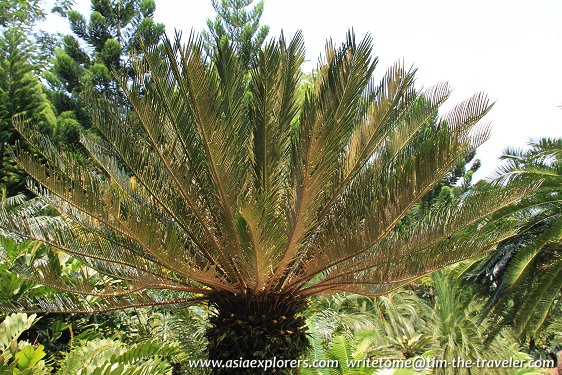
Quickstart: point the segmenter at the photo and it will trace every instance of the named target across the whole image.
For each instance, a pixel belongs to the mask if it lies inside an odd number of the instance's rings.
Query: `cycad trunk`
[[[213,373],[218,374],[284,374],[293,372],[290,367],[270,367],[266,372],[264,366],[279,364],[284,360],[295,360],[303,357],[310,345],[306,333],[307,328],[304,317],[298,315],[305,309],[306,301],[276,294],[255,294],[252,290],[242,295],[237,295],[226,293],[218,293],[211,296],[209,304],[216,312],[210,319],[211,326],[207,331],[206,335],[209,342],[207,349],[209,359],[222,361],[224,368],[214,368]],[[247,368],[251,365],[261,367]],[[265,362],[269,360],[277,363]]]

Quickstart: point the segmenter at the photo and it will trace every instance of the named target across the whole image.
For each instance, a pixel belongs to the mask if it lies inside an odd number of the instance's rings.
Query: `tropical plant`
[[[375,316],[373,323],[374,329],[357,332],[355,337],[359,343],[358,350],[366,353],[371,358],[389,357],[406,359],[422,355],[434,348],[433,333],[428,323],[432,312],[430,306],[423,300],[402,289],[385,296],[377,297],[376,306],[373,312]]]
[[[533,195],[524,199],[512,208],[514,217],[522,224],[518,235],[502,242],[494,253],[474,265],[467,273],[467,277],[476,279],[480,285],[484,285],[489,297],[483,315],[495,318],[498,322],[497,326],[511,325],[519,336],[528,338],[532,341],[551,314],[562,316],[562,309],[555,307],[561,302],[562,278],[562,139],[552,139],[544,138],[532,143],[527,150],[508,149],[502,158],[507,162],[499,171],[496,183],[505,183],[513,180],[542,181],[540,189]],[[491,330],[491,338],[497,331]]]
[[[17,27],[10,27],[0,31],[0,161],[1,165],[0,174],[0,185],[7,189],[9,195],[14,195],[23,192],[25,183],[25,176],[22,170],[15,164],[6,147],[8,145],[13,145],[20,138],[12,125],[12,116],[24,113],[42,133],[48,134],[53,130],[55,123],[55,115],[38,78],[33,74],[34,66],[31,62],[31,52],[33,47],[26,38],[25,30]]]
[[[57,369],[54,373],[61,375],[88,374],[172,374],[172,366],[165,358],[181,358],[182,354],[178,344],[173,342],[165,344],[156,340],[144,340],[129,346],[118,340],[95,338],[82,342],[72,350],[65,354],[64,358],[56,365]],[[0,325],[0,370],[4,374],[36,375],[53,373],[52,369],[44,359],[46,355],[43,344],[32,345],[19,338],[38,321],[35,314],[29,316],[23,312],[7,316]]]
[[[329,374],[346,375],[344,374],[367,375],[371,375],[375,372],[373,369],[364,366],[355,368],[354,366],[349,366],[348,363],[351,362],[364,359],[366,353],[354,350],[351,342],[344,336],[336,336],[332,341],[330,348],[326,353],[326,359],[336,360],[339,365],[337,368],[330,368]]]
[[[392,361],[402,358],[398,357],[388,357],[384,358],[371,356],[369,350],[370,340],[367,338],[355,338],[351,339],[341,335],[334,337],[328,349],[323,347],[317,335],[313,332],[311,339],[313,349],[309,356],[309,360],[319,360],[328,365],[330,367],[320,368],[304,368],[299,373],[303,375],[376,375],[380,374],[391,375],[421,375],[432,374],[432,370],[428,369],[418,369],[396,366],[392,369],[379,366],[376,360],[381,359]],[[337,363],[338,367],[333,365]],[[371,361],[364,361],[367,359]],[[331,360],[336,362],[329,362]]]
[[[97,143],[84,136],[83,143],[100,166],[93,171],[83,167],[19,119],[15,123],[22,135],[44,155],[41,159],[21,149],[14,150],[18,162],[34,179],[29,188],[62,214],[34,229],[24,216],[0,213],[0,226],[70,254],[113,281],[94,284],[88,273],[76,274],[69,284],[55,277],[48,260],[28,267],[28,275],[65,292],[89,296],[82,299],[68,294],[55,298],[2,303],[3,310],[33,310],[78,312],[110,310],[150,305],[181,309],[206,301],[211,312],[207,351],[210,359],[296,358],[304,354],[309,345],[302,313],[310,296],[350,292],[371,296],[383,295],[409,281],[444,266],[488,251],[516,231],[511,221],[486,219],[493,213],[528,194],[534,187],[524,183],[484,187],[467,192],[457,205],[440,208],[402,233],[393,230],[398,222],[433,187],[459,158],[488,139],[488,126],[476,124],[491,108],[484,94],[476,94],[439,119],[437,128],[430,134],[419,132],[450,94],[445,83],[422,92],[414,87],[414,71],[395,64],[377,84],[372,77],[377,60],[371,57],[371,37],[357,43],[351,32],[340,49],[328,42],[324,62],[319,66],[314,86],[309,89],[300,108],[294,104],[304,53],[302,35],[270,42],[261,50],[251,73],[251,100],[247,99],[242,67],[230,44],[221,42],[207,60],[201,40],[192,38],[186,45],[165,39],[162,48],[148,47],[135,62],[133,79],[124,76],[120,82],[129,102],[124,106],[90,89],[86,91],[95,126],[107,141]],[[423,95],[426,106],[414,106]]]
[[[469,359],[475,361],[479,359],[506,359],[512,357],[516,358],[519,353],[516,340],[508,330],[504,330],[489,343],[485,343],[485,334],[494,327],[493,322],[487,321],[479,322],[479,315],[482,305],[474,297],[475,293],[461,283],[458,269],[453,270],[436,272],[432,276],[435,293],[435,301],[432,313],[428,321],[430,329],[434,334],[435,346],[435,355],[439,358],[446,359],[451,363],[455,358]],[[434,374],[472,374],[476,371],[480,374],[511,374],[513,369],[505,368],[454,368],[434,368]]]
[[[308,356],[309,360],[337,359],[341,365],[337,368],[329,369],[302,369],[302,374],[421,374],[412,368],[378,369],[372,366],[375,360],[412,360],[418,357],[426,357],[428,366],[423,372],[429,374],[544,374],[546,369],[486,368],[455,368],[450,365],[445,368],[431,368],[429,359],[434,358],[438,360],[446,359],[450,362],[456,358],[469,359],[506,359],[510,358],[527,361],[533,359],[528,354],[520,352],[517,341],[508,326],[489,343],[485,343],[486,334],[493,326],[493,321],[485,320],[478,325],[479,313],[483,305],[479,300],[474,298],[474,292],[462,284],[460,276],[462,268],[454,268],[432,274],[427,282],[431,296],[423,298],[417,297],[408,289],[400,289],[387,295],[374,298],[369,305],[370,317],[363,316],[374,329],[360,329],[331,337],[327,343],[325,337],[325,326],[331,326],[330,319],[325,318],[317,321],[318,314],[313,315],[316,320],[309,322],[312,348]],[[355,316],[363,311],[361,304],[351,303],[348,310],[342,310],[342,315]],[[366,362],[362,367],[350,367],[351,362],[359,363],[366,359],[373,360],[369,369]],[[329,305],[325,310],[333,310]]]
[[[14,301],[24,297],[34,297],[51,293],[53,289],[36,284],[18,274],[10,271],[15,264],[27,260],[32,260],[39,256],[42,251],[40,243],[29,243],[18,244],[14,241],[0,236],[0,298],[3,300],[10,300]]]
[[[34,346],[24,341],[18,340],[22,333],[31,327],[37,319],[35,314],[29,316],[24,313],[18,313],[7,316],[0,324],[0,371],[4,374],[16,374],[27,375],[48,374],[49,370],[44,361],[45,354],[43,345]]]
[[[374,320],[375,322],[377,312],[375,300],[363,296],[344,293],[339,294],[327,297],[323,296],[316,296],[310,299],[305,316],[307,319],[307,326],[319,336],[326,347],[331,340],[337,336],[344,336],[348,338],[352,337],[359,331],[375,329]]]
[[[112,73],[113,69],[127,69],[129,52],[138,47],[141,40],[147,45],[157,43],[164,30],[164,24],[154,22],[153,17],[156,6],[154,0],[92,0],[89,20],[73,8],[73,1],[57,1],[55,11],[68,19],[70,28],[74,35],[65,35],[62,39],[62,48],[56,52],[52,69],[44,74],[51,89],[49,96],[58,114],[65,117],[60,121],[61,131],[69,130],[76,134],[81,128],[90,129],[91,119],[82,99],[82,82],[89,81],[99,89],[118,97],[119,92]],[[74,141],[73,147],[79,146],[78,136],[64,138],[65,142]]]
[[[108,375],[127,374],[135,375],[148,374],[164,374],[168,375],[172,373],[172,365],[164,358],[181,354],[178,346],[174,344],[164,344],[155,340],[145,341],[129,346],[119,341],[111,339],[95,339],[87,341],[67,354],[56,373],[60,375],[69,375],[104,374]]]
[[[169,311],[158,309],[143,308],[126,311],[112,315],[117,317],[112,325],[116,326],[112,336],[124,342],[136,342],[140,340],[146,340],[157,339],[163,342],[176,342],[180,344],[186,357],[192,359],[205,358],[205,350],[206,345],[205,332],[208,327],[208,318],[209,312],[204,308],[200,306],[191,306],[189,308],[177,311]],[[193,369],[197,371],[202,369]]]
[[[33,298],[42,295],[52,294],[53,289],[39,285],[31,281],[12,271],[13,268],[21,264],[32,263],[44,255],[45,255],[45,248],[40,242],[28,241],[23,241],[22,237],[13,236],[13,233],[6,232],[0,229],[0,299],[16,301],[20,298],[29,297]],[[45,205],[39,198],[29,199],[23,194],[10,197],[6,197],[6,189],[1,189],[0,206],[5,213],[9,215],[29,215],[33,213],[41,212],[45,207]]]
[[[359,342],[357,349],[371,358],[387,356],[410,358],[424,353],[433,348],[432,333],[428,328],[427,319],[430,314],[431,308],[425,301],[415,296],[412,292],[401,288],[387,295],[371,298],[356,295],[340,294],[328,297],[315,297],[310,301],[307,313],[307,325],[313,333],[315,343],[321,343],[326,350],[334,338],[340,336]]]
[[[44,262],[50,262],[59,278],[65,278],[67,283],[71,281],[75,274],[81,272],[88,272],[91,279],[95,278],[93,269],[88,269],[85,265],[64,253],[55,251],[37,241],[25,241],[20,237],[12,233],[0,230],[0,300],[16,302],[20,300],[30,298],[34,299],[52,296],[57,291],[52,288],[37,284],[27,272],[29,265]],[[60,360],[60,355],[73,347],[73,341],[87,338],[115,337],[117,333],[121,333],[123,338],[138,341],[143,338],[152,340],[153,336],[137,337],[120,332],[119,328],[130,334],[136,327],[134,322],[126,321],[124,325],[118,320],[119,316],[97,313],[85,315],[49,314],[34,322],[32,327],[23,334],[24,339],[31,342],[40,342],[49,355],[48,362]],[[56,220],[48,206],[38,198],[30,199],[21,194],[13,197],[6,197],[4,190],[0,205],[8,215],[21,215],[25,212],[28,222],[32,227],[36,221],[45,221]],[[98,320],[103,323],[98,324]]]

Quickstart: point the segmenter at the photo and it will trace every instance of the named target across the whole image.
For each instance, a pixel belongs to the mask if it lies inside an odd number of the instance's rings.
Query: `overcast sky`
[[[308,63],[305,68],[310,71],[315,65],[328,37],[341,42],[348,28],[354,28],[358,39],[370,32],[374,41],[374,53],[379,56],[378,75],[382,75],[394,61],[403,60],[406,65],[417,68],[417,84],[426,87],[441,81],[448,81],[454,92],[445,107],[449,107],[479,91],[485,91],[496,104],[486,118],[494,124],[491,139],[479,149],[478,156],[484,163],[476,178],[488,177],[498,164],[497,158],[506,146],[525,146],[528,140],[544,136],[562,137],[562,70],[562,0],[515,1],[511,0],[480,0],[462,1],[440,0],[346,0],[265,0],[262,23],[271,26],[270,36],[278,36],[282,29],[287,37],[302,29],[305,39]],[[187,34],[192,30],[200,31],[206,27],[206,19],[215,15],[209,0],[156,0],[156,20],[165,24],[168,32],[178,29]],[[46,27],[51,31],[69,32],[65,20],[53,16],[48,18]],[[89,12],[90,0],[78,0],[76,8],[83,13]]]

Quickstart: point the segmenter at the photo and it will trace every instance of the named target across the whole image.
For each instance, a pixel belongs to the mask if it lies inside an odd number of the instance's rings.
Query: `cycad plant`
[[[125,107],[90,89],[87,98],[95,125],[106,140],[101,142],[86,138],[82,140],[99,167],[88,171],[18,118],[15,122],[22,135],[42,153],[42,158],[15,148],[15,158],[33,179],[29,188],[61,213],[45,221],[1,213],[1,225],[22,237],[47,242],[56,251],[67,252],[116,282],[92,288],[87,273],[77,274],[72,283],[61,283],[47,261],[34,263],[27,272],[31,278],[69,293],[87,295],[84,300],[65,294],[54,298],[3,305],[3,309],[77,312],[107,310],[149,305],[183,308],[193,303],[206,302],[214,312],[207,334],[210,359],[297,358],[308,348],[305,323],[301,315],[310,296],[349,292],[372,296],[380,295],[435,269],[493,249],[498,242],[513,234],[514,228],[500,219],[486,219],[492,213],[530,192],[527,184],[477,189],[463,196],[458,206],[440,208],[400,233],[394,229],[403,217],[441,178],[458,159],[487,140],[488,126],[477,124],[490,107],[485,95],[477,94],[438,119],[431,132],[423,131],[450,93],[445,83],[423,91],[414,86],[414,70],[395,64],[378,83],[372,79],[376,64],[370,36],[357,43],[351,32],[339,49],[329,42],[315,79],[302,100],[297,97],[304,47],[301,34],[269,42],[255,58],[248,88],[238,58],[226,41],[219,42],[212,56],[206,56],[200,39],[192,37],[186,45],[168,40],[137,55],[134,76],[121,78],[121,87],[130,102]]]
[[[476,359],[491,360],[499,358],[517,358],[522,354],[518,352],[515,338],[509,330],[504,330],[488,343],[485,342],[485,335],[491,330],[496,328],[492,322],[486,320],[481,322],[478,321],[480,311],[482,307],[481,303],[474,297],[475,293],[460,282],[459,275],[459,269],[445,269],[431,275],[436,295],[431,313],[428,320],[428,328],[434,333],[435,353],[439,358],[446,359],[451,363],[455,358],[472,359],[475,363]],[[493,367],[489,368],[456,368],[450,366],[434,369],[435,375],[454,374],[477,374],[481,375],[494,374],[512,374],[514,370],[510,368]]]

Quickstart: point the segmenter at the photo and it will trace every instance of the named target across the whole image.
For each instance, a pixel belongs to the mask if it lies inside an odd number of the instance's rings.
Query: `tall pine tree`
[[[22,27],[31,27],[36,21],[45,17],[45,13],[41,5],[41,0],[0,0],[0,26],[2,28],[15,26]]]
[[[61,140],[68,143],[77,138],[75,129],[78,123],[86,129],[90,128],[89,114],[85,112],[81,97],[82,83],[91,83],[97,88],[116,97],[120,96],[111,70],[127,69],[128,61],[127,54],[139,47],[140,39],[146,45],[156,44],[164,31],[164,25],[153,21],[155,5],[154,0],[92,0],[91,5],[92,10],[88,22],[85,16],[70,8],[68,4],[57,7],[56,12],[68,18],[73,35],[63,36],[63,48],[57,51],[52,71],[45,74],[51,88],[50,97],[59,115],[60,134],[71,134]]]
[[[43,0],[0,0],[0,30],[11,28],[16,28],[24,35],[26,40],[33,45],[33,49],[29,51],[29,60],[34,66],[35,71],[39,73],[48,68],[56,50],[60,44],[59,35],[49,33],[43,30],[39,30],[35,27],[37,23],[45,18],[46,13],[42,6]]]
[[[213,7],[216,12],[216,16],[214,20],[208,19],[207,23],[209,30],[203,33],[206,43],[208,49],[212,49],[216,42],[226,37],[232,44],[234,48],[238,52],[242,65],[248,70],[253,56],[256,56],[269,31],[269,26],[265,25],[260,25],[260,20],[263,13],[264,0],[260,0],[254,7],[251,7],[253,0],[211,0]]]
[[[19,136],[12,126],[12,117],[19,114],[23,115],[44,134],[51,134],[55,125],[55,115],[41,84],[38,79],[33,73],[34,65],[30,63],[32,46],[26,38],[25,29],[15,26],[2,29],[0,37],[0,154],[1,161],[0,186],[7,189],[7,194],[12,195],[23,191],[25,182],[24,173],[13,161],[8,151],[8,145],[13,145],[19,140]]]

